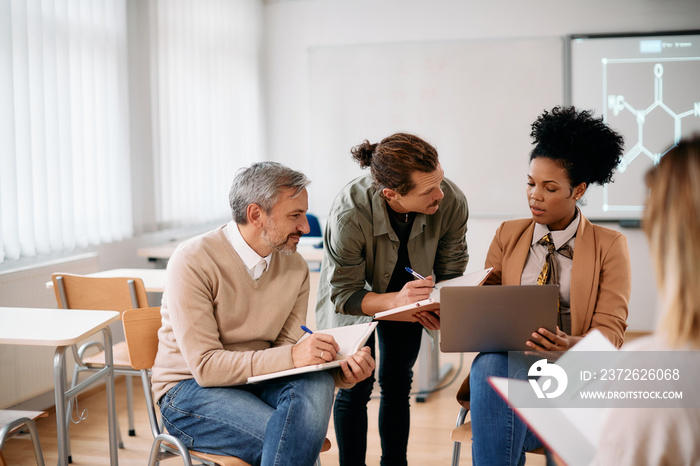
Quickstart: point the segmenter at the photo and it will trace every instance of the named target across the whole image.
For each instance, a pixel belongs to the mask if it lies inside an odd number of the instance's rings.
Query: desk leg
[[[424,331],[421,341],[421,346],[418,358],[419,371],[416,378],[418,393],[416,396],[416,402],[425,402],[430,394],[448,374],[452,369],[452,364],[448,363],[440,367],[439,358],[440,352],[437,341],[433,345],[428,334]]]
[[[58,466],[67,466],[68,463],[67,452],[66,403],[65,390],[65,353],[66,347],[57,347],[54,357],[54,373],[56,418],[57,428],[58,452]]]
[[[105,365],[110,367],[106,382],[106,391],[108,407],[109,440],[110,450],[110,462],[111,466],[118,466],[117,428],[117,422],[115,402],[115,386],[114,373],[111,329],[108,326],[103,329],[105,348]]]

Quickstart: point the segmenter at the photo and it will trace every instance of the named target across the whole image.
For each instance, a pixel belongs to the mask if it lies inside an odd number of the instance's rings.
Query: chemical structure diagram
[[[605,105],[604,118],[608,123],[610,118],[619,116],[622,112],[629,112],[636,121],[636,142],[629,148],[629,141],[633,140],[633,135],[629,134],[625,135],[629,149],[624,154],[618,168],[618,172],[622,174],[626,172],[634,161],[641,156],[649,159],[653,164],[657,164],[665,152],[656,152],[650,148],[649,141],[645,140],[645,123],[648,123],[648,117],[653,112],[662,112],[672,120],[673,132],[673,143],[677,144],[684,135],[689,133],[693,126],[696,130],[700,129],[700,101],[692,102],[684,109],[680,110],[671,108],[664,100],[664,66],[663,59],[656,59],[653,65],[653,89],[654,95],[653,102],[645,108],[636,108],[626,99],[624,94],[618,94],[608,93],[606,80],[607,74],[607,65],[615,61],[622,62],[624,60],[609,60],[603,59],[604,79],[603,93]],[[603,211],[615,210],[642,211],[643,205],[614,205],[609,202],[609,187],[607,183],[603,188]],[[690,117],[694,120],[691,122],[684,120]],[[687,61],[700,60],[700,59],[686,59]],[[628,60],[628,62],[640,60]]]

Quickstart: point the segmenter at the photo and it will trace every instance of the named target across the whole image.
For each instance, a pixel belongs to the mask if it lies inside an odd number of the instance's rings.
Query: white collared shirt
[[[263,273],[269,266],[271,260],[272,254],[262,257],[251,248],[242,236],[235,221],[230,221],[224,229],[226,235],[234,249],[240,256],[250,275],[254,280],[258,280]]]
[[[530,285],[535,284],[544,264],[548,250],[548,246],[538,244],[539,240],[548,233],[552,233],[551,234],[556,250],[568,242],[569,246],[574,250],[575,236],[580,223],[581,215],[577,206],[577,211],[575,219],[564,230],[552,231],[545,225],[537,223],[535,224],[531,246],[521,277],[521,285]],[[558,265],[558,269],[560,296],[560,303],[562,307],[570,308],[570,298],[572,263],[572,259],[567,258],[560,254],[555,254],[555,259]]]

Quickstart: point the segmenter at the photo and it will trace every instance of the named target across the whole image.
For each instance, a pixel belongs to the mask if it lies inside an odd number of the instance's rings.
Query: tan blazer
[[[619,347],[623,344],[631,289],[631,270],[628,247],[625,236],[616,231],[592,224],[582,216],[576,236],[571,278],[571,294],[570,299],[572,335],[577,336],[583,335],[593,328],[597,328],[614,344]],[[503,222],[495,234],[488,252],[485,266],[494,268],[486,283],[497,285],[519,285],[522,273],[531,245],[535,222],[531,218]]]
[[[628,247],[625,236],[616,231],[592,224],[582,215],[576,236],[571,277],[571,294],[570,299],[572,335],[577,336],[583,335],[593,328],[599,329],[617,348],[623,344],[631,289],[631,270]],[[531,218],[503,222],[496,232],[489,249],[484,267],[494,267],[485,284],[492,285],[519,285],[532,240],[535,223]],[[468,407],[469,399],[469,376],[458,390],[457,399],[463,406]]]

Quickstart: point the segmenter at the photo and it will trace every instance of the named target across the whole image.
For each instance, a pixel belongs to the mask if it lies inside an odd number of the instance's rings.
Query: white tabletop
[[[0,307],[0,344],[51,346],[65,346],[76,344],[120,318],[119,312],[109,311],[34,308]]]
[[[169,259],[177,247],[180,243],[180,241],[172,241],[155,246],[151,246],[137,249],[137,255],[140,257],[145,257],[151,259]]]
[[[129,268],[122,268],[120,269],[112,269],[94,273],[88,274],[85,276],[94,277],[133,277],[142,279],[146,292],[162,292],[164,289],[166,270],[164,269],[151,269]],[[46,283],[46,288],[53,289],[53,282],[50,281]]]
[[[323,247],[318,247],[322,242],[322,238],[318,237],[309,237],[303,236],[297,247],[298,252],[309,262],[320,262],[323,258]],[[176,240],[156,246],[148,247],[138,249],[137,253],[139,257],[146,257],[150,259],[169,259],[177,247],[181,243]]]
[[[297,246],[297,250],[307,262],[321,262],[323,258],[323,248],[318,248],[314,245],[308,243],[300,242],[301,243]],[[316,242],[320,244],[320,240]]]

